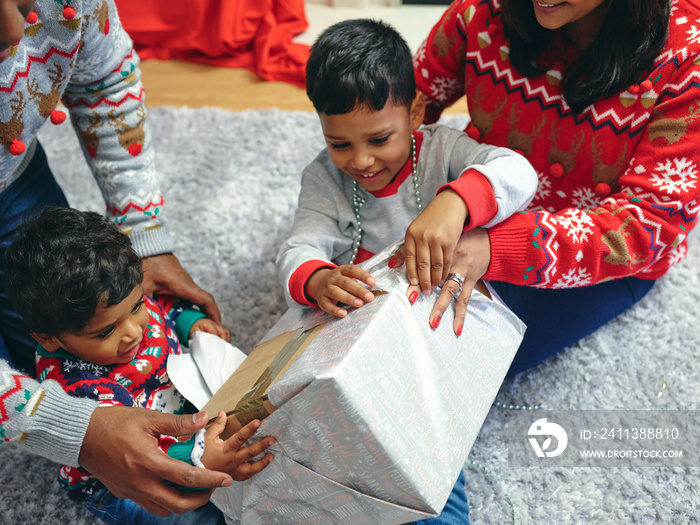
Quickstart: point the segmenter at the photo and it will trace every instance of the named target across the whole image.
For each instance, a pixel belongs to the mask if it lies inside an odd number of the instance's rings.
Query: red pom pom
[[[54,125],[58,125],[62,123],[66,120],[66,113],[60,110],[53,110],[50,115],[50,120]]]
[[[475,126],[471,125],[470,125],[467,130],[466,132],[468,136],[474,140],[478,141],[480,138],[480,131]]]
[[[564,175],[564,170],[563,166],[559,163],[554,163],[550,165],[549,170],[550,175],[554,177],[560,177]]]
[[[611,194],[611,190],[610,186],[606,183],[602,182],[596,185],[594,190],[597,196],[601,197],[605,197]]]
[[[630,86],[629,91],[630,93],[635,94],[635,95],[639,93],[640,89],[640,86],[635,84],[635,85]]]
[[[21,140],[15,139],[9,146],[9,151],[12,155],[16,156],[20,155],[25,152],[26,148],[25,144]]]
[[[34,24],[37,22],[38,18],[38,16],[36,12],[32,11],[33,12],[30,12],[26,19],[26,22],[30,24]]]
[[[133,143],[135,144],[131,144],[128,148],[128,153],[133,156],[136,156],[140,154],[142,150],[142,146],[137,143]]]
[[[63,17],[68,20],[73,20],[76,14],[74,9],[70,6],[66,6],[63,11]]]
[[[640,85],[640,87],[643,92],[647,92],[651,90],[652,88],[652,82],[649,80],[644,80]]]
[[[497,33],[498,29],[496,25],[494,24],[489,24],[487,28],[487,31],[489,35],[493,36]]]

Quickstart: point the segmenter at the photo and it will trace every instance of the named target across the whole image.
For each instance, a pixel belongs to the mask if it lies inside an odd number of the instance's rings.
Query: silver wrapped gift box
[[[472,294],[461,337],[455,336],[452,328],[453,312],[447,312],[436,331],[427,323],[436,295],[422,296],[411,306],[404,294],[408,284],[400,269],[387,268],[388,249],[362,265],[376,278],[377,298],[339,320],[317,309],[289,309],[204,408],[212,415],[223,409],[228,413],[227,435],[254,418],[265,418],[254,439],[270,435],[278,440],[270,450],[275,456],[273,463],[250,480],[214,492],[212,500],[234,524],[397,524],[434,517],[441,512],[521,341],[526,327],[489,288],[490,298],[477,291]]]

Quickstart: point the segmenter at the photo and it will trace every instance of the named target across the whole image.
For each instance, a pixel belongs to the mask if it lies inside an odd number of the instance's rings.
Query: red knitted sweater
[[[526,78],[509,63],[509,43],[504,36],[497,0],[463,0],[451,4],[414,56],[417,86],[428,97],[428,121],[436,121],[441,111],[466,93],[471,120],[466,132],[481,141],[522,151],[539,174],[539,189],[527,212],[518,213],[490,229],[491,264],[484,278],[540,287],[570,288],[633,275],[655,280],[686,255],[688,232],[695,226],[700,203],[700,9],[694,0],[677,0],[674,4],[666,45],[649,74],[614,97],[599,100],[575,116],[558,91],[563,68],[580,54],[557,37],[550,50],[553,66],[542,76]]]

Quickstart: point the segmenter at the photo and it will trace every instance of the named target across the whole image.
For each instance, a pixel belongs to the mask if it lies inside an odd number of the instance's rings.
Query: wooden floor
[[[285,111],[315,111],[308,99],[304,90],[283,82],[269,82],[261,80],[257,75],[245,69],[218,68],[204,65],[175,61],[145,60],[141,62],[142,79],[146,92],[146,103],[148,107],[169,106],[194,108],[212,106],[235,111],[276,108]],[[461,99],[445,113],[466,113],[466,102]]]

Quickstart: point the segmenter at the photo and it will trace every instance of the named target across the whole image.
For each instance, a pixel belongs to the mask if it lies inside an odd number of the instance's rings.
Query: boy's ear
[[[61,344],[58,338],[46,334],[42,334],[34,332],[30,332],[30,335],[45,349],[50,352],[54,352],[61,348]]]
[[[426,103],[425,98],[423,92],[417,91],[414,99],[411,106],[411,118],[412,128],[414,131],[418,129],[423,122],[425,116],[426,108]]]

